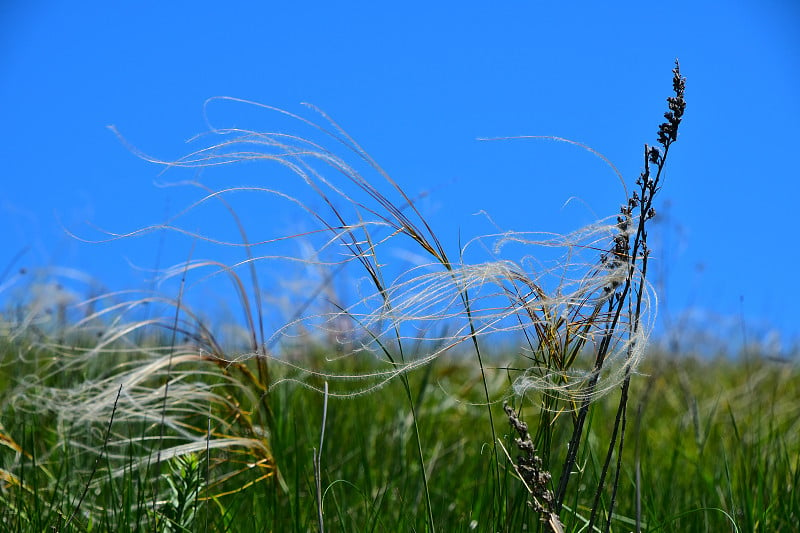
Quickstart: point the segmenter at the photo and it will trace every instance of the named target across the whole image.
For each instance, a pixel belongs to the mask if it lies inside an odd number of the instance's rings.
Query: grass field
[[[311,136],[230,129],[213,131],[218,142],[165,165],[195,169],[255,162],[273,166],[308,187],[313,203],[264,186],[215,188],[192,180],[202,197],[168,221],[130,233],[173,232],[190,238],[199,249],[236,251],[237,259],[195,259],[195,255],[159,273],[151,290],[73,296],[55,279],[2,270],[0,292],[19,287],[0,316],[0,519],[7,531],[577,531],[797,531],[800,504],[794,490],[800,475],[799,386],[797,362],[761,358],[756,351],[711,360],[655,353],[648,346],[657,298],[648,279],[649,231],[667,159],[685,111],[685,80],[676,61],[667,108],[654,145],[644,144],[641,175],[630,185],[606,158],[582,144],[550,136],[600,157],[618,176],[626,196],[612,215],[566,235],[506,231],[459,243],[455,252],[441,242],[410,196],[323,112],[323,124],[261,105],[311,132]],[[264,227],[249,228],[236,201],[244,194],[289,202],[313,222],[313,230],[269,238]],[[206,314],[203,282],[224,279],[240,309],[232,325]],[[211,223],[208,235],[180,225],[189,212]],[[304,284],[292,285],[278,264],[301,265]],[[412,265],[389,264],[401,249]],[[215,232],[225,221],[233,231],[222,237]]]
[[[116,422],[112,433],[129,437],[129,451],[103,449],[109,438],[103,423],[67,423],[45,405],[27,405],[28,400],[45,396],[30,390],[44,387],[75,388],[77,376],[54,372],[45,382],[31,379],[58,365],[60,354],[20,338],[3,344],[0,398],[2,402],[2,518],[5,531],[96,531],[175,530],[204,531],[308,531],[321,529],[318,499],[321,493],[322,523],[326,531],[426,531],[425,490],[415,443],[415,425],[402,384],[397,380],[370,394],[347,399],[328,398],[324,428],[325,396],[290,382],[276,388],[268,397],[274,418],[264,439],[270,451],[265,457],[246,449],[201,450],[188,456],[192,461],[166,460],[156,488],[154,471],[131,466],[149,445],[147,423]],[[612,531],[635,531],[639,515],[641,531],[795,531],[800,519],[800,500],[794,490],[800,480],[800,376],[796,365],[757,358],[704,360],[653,354],[633,380],[630,422]],[[526,502],[528,495],[505,456],[495,464],[480,376],[469,361],[450,357],[409,375],[435,528],[440,531],[538,531],[546,526]],[[612,396],[592,405],[587,443],[580,451],[575,491],[561,515],[566,531],[581,531],[593,502],[593,490],[617,404]],[[507,372],[488,372],[497,436],[514,457],[513,433],[499,403],[509,395]],[[566,435],[552,434],[553,468],[559,464]],[[539,412],[523,400],[522,417],[533,421]],[[165,515],[176,521],[166,526]]]

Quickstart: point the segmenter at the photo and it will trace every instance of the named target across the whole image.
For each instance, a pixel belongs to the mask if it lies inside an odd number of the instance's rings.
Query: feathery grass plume
[[[644,346],[645,327],[637,330],[642,338],[618,336],[611,322],[624,323],[628,315],[614,316],[615,292],[627,277],[626,264],[614,256],[623,252],[606,248],[605,242],[626,240],[633,225],[603,221],[565,236],[506,233],[475,239],[459,252],[459,258],[472,248],[485,249],[487,238],[494,241],[484,262],[453,261],[409,195],[336,124],[320,112],[329,125],[325,127],[288,112],[247,102],[286,117],[311,130],[308,136],[234,129],[211,130],[224,139],[170,163],[139,155],[172,168],[208,168],[246,162],[274,163],[272,180],[293,177],[318,199],[308,201],[300,190],[296,197],[271,187],[230,187],[217,189],[194,182],[205,196],[165,223],[111,238],[127,237],[156,230],[171,230],[204,242],[244,250],[242,260],[231,264],[203,260],[186,262],[166,271],[164,279],[198,275],[201,269],[212,269],[208,277],[223,275],[233,280],[251,338],[250,352],[233,356],[212,349],[216,357],[231,362],[253,357],[262,369],[260,385],[268,388],[289,380],[320,390],[321,383],[331,383],[330,397],[369,393],[398,378],[403,381],[408,372],[427,365],[455,347],[474,350],[480,368],[492,433],[491,403],[480,346],[486,336],[521,335],[527,346],[514,368],[521,369],[515,384],[516,392],[542,391],[553,398],[552,410],[564,410],[563,401],[572,409],[613,389],[625,376],[625,363],[634,364]],[[315,287],[306,301],[300,300],[295,316],[271,335],[264,331],[258,265],[267,260],[299,263],[355,277],[356,298],[324,302],[331,292]],[[243,192],[269,195],[308,215],[311,227],[292,235],[267,235],[254,242],[234,206],[234,195]],[[295,335],[316,332],[311,338],[329,338],[347,330],[350,349],[312,365],[280,356]],[[179,225],[180,217],[208,207],[213,202],[221,202],[237,225],[238,241],[190,231]],[[393,246],[407,246],[429,261],[404,271],[386,263]],[[367,352],[374,355],[362,371],[341,373],[336,370],[337,361]],[[310,244],[314,251],[303,259],[281,252],[281,246],[292,240]],[[531,247],[530,255],[519,262],[501,255],[509,243]],[[581,357],[592,344],[595,351],[605,342],[606,363],[598,366]],[[536,262],[539,249],[561,249],[561,257],[553,264]],[[289,372],[283,377],[270,383],[266,361]],[[250,268],[251,290],[245,289],[239,270]],[[597,255],[604,251],[612,258],[598,264]],[[407,389],[411,410],[414,399]],[[605,380],[596,385],[602,370]]]
[[[409,371],[425,365],[464,342],[502,333],[523,333],[528,340],[526,371],[515,384],[516,391],[545,390],[579,400],[589,392],[595,397],[614,388],[624,372],[614,355],[626,353],[624,345],[613,351],[603,369],[611,378],[591,391],[583,385],[594,375],[592,365],[581,365],[578,356],[586,344],[602,338],[603,327],[613,317],[602,308],[626,275],[624,263],[614,260],[598,267],[596,257],[616,232],[626,238],[619,225],[609,219],[562,237],[509,232],[475,239],[458,252],[461,257],[470,249],[489,246],[488,259],[474,264],[453,261],[408,194],[330,119],[328,128],[282,110],[247,102],[289,118],[310,129],[313,137],[225,128],[212,131],[226,139],[171,163],[140,154],[143,158],[173,167],[203,168],[258,161],[276,164],[274,181],[293,176],[319,198],[316,203],[266,187],[234,187],[215,190],[194,182],[208,194],[167,222],[114,238],[131,236],[159,229],[175,231],[210,243],[244,249],[247,257],[231,265],[203,260],[178,265],[164,273],[165,279],[210,267],[211,274],[237,277],[237,296],[243,304],[252,343],[251,356],[294,369],[303,384],[366,381],[362,388],[331,389],[331,396],[368,392]],[[260,300],[255,282],[250,295],[236,272],[268,260],[293,262],[331,271],[305,301],[300,298],[295,316],[271,335],[263,333],[263,316],[252,316]],[[228,197],[243,192],[267,194],[305,212],[314,226],[294,235],[273,235],[251,242]],[[338,375],[332,370],[295,365],[280,355],[294,336],[317,332],[317,338],[340,338],[345,331],[350,348],[342,356],[372,352],[383,364],[369,373]],[[186,213],[203,208],[213,201],[225,202],[239,225],[241,239],[237,242],[189,231],[176,223]],[[349,275],[357,280],[355,298],[338,298],[325,288],[334,275]],[[386,261],[395,248],[410,245],[412,254],[430,259],[404,271]],[[299,239],[315,248],[303,258],[266,250]],[[529,255],[520,261],[500,256],[510,242],[531,247]],[[554,264],[538,265],[535,259],[541,249],[560,249],[564,253]],[[403,351],[425,342],[425,350],[410,360]],[[277,347],[275,359],[267,347]],[[645,344],[627,340],[631,346]]]
[[[269,163],[257,168],[264,186],[214,185],[214,176],[182,183],[199,192],[198,199],[163,223],[98,239],[103,242],[166,231],[189,237],[192,259],[200,248],[220,258],[184,260],[159,274],[162,288],[178,280],[177,296],[171,299],[157,293],[126,293],[84,302],[90,309],[74,330],[106,324],[96,343],[72,357],[63,349],[63,361],[53,361],[53,375],[64,365],[87,372],[82,383],[65,387],[40,381],[29,389],[24,408],[54,411],[66,437],[78,423],[90,428],[75,443],[96,455],[98,436],[121,383],[114,424],[105,447],[113,479],[141,468],[158,481],[161,461],[206,452],[208,497],[220,496],[278,476],[270,445],[275,419],[269,392],[281,382],[294,382],[319,390],[330,384],[326,397],[351,396],[374,391],[397,378],[402,382],[411,414],[431,531],[434,524],[416,412],[416,399],[407,380],[408,373],[436,361],[441,355],[458,348],[474,352],[481,378],[492,439],[496,443],[488,372],[482,346],[487,338],[522,340],[517,359],[499,370],[513,376],[513,391],[525,398],[541,395],[541,418],[535,444],[545,470],[552,470],[549,442],[542,445],[559,413],[570,412],[574,430],[550,512],[557,517],[564,502],[566,484],[573,467],[590,403],[627,382],[642,356],[650,326],[651,290],[645,279],[647,255],[645,222],[653,216],[652,198],[661,186],[661,172],[684,110],[682,82],[676,82],[676,94],[659,135],[663,151],[646,147],[646,170],[620,214],[565,235],[506,232],[477,238],[450,255],[410,196],[357,143],[319,109],[323,125],[276,108],[234,99],[214,99],[270,111],[306,134],[211,128],[211,143],[176,161],[162,161],[137,152],[141,157],[173,169],[231,169],[232,163]],[[222,279],[229,284],[239,304],[246,341],[231,349],[195,307],[194,291]],[[305,216],[295,232],[286,234],[244,217],[243,195],[273,201]],[[315,272],[316,283],[288,296],[285,317],[265,305],[269,294],[284,290],[289,267]],[[321,345],[322,358],[298,359],[285,356],[299,343]],[[392,264],[388,260],[398,247],[422,258],[412,269]],[[494,447],[493,472],[498,510],[500,506],[500,464]],[[525,257],[507,258],[509,245],[528,247]],[[344,294],[332,289],[340,278],[349,280],[352,293]],[[463,261],[467,253],[484,253],[484,261]],[[335,351],[322,343],[332,339],[342,342]],[[211,219],[214,223],[201,232],[194,228]],[[153,501],[165,498],[156,484]],[[154,308],[142,319],[141,307]]]
[[[219,358],[221,348],[188,307],[175,304],[181,311],[181,318],[174,322],[156,315],[146,320],[135,319],[137,307],[173,304],[161,296],[149,295],[130,299],[131,292],[92,298],[82,301],[83,313],[71,308],[71,316],[84,316],[59,333],[60,341],[41,332],[36,334],[30,375],[20,374],[19,384],[6,406],[23,418],[47,417],[57,442],[45,456],[39,451],[40,464],[49,464],[49,456],[64,448],[87,457],[102,457],[103,474],[95,475],[94,470],[78,471],[63,481],[65,493],[82,494],[87,498],[83,506],[89,516],[121,505],[118,501],[106,501],[110,494],[124,495],[126,480],[140,476],[152,481],[159,474],[158,463],[200,454],[210,474],[203,499],[230,494],[274,476],[275,466],[271,453],[262,395],[265,390],[250,367]],[[169,483],[160,487],[156,485],[151,496],[154,502],[170,498],[175,487]],[[163,515],[156,512],[150,518],[156,521]],[[108,423],[110,413],[114,412],[113,425]],[[114,386],[120,394],[113,399]],[[173,334],[180,333],[179,343]]]

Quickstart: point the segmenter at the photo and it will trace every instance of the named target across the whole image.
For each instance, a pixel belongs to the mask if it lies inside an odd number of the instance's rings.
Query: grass
[[[639,470],[643,531],[793,531],[800,517],[800,505],[793,491],[800,477],[800,441],[797,425],[800,396],[798,367],[754,358],[743,360],[701,360],[654,354],[640,368],[645,375],[633,379],[637,428],[630,436],[638,452],[623,456],[621,489],[612,526],[613,531],[635,531],[636,474]],[[92,471],[97,456],[63,440],[63,433],[81,433],[86,427],[59,428],[45,412],[31,418],[13,407],[13,384],[17,379],[5,364],[2,382],[4,447],[0,453],[4,473],[2,519],[10,531],[151,530],[156,527],[151,508],[154,488],[135,469],[113,477],[111,464],[103,456],[90,495],[69,526],[65,526]],[[543,526],[539,516],[526,504],[527,493],[508,464],[501,469],[501,487],[494,487],[486,409],[482,405],[481,379],[468,359],[453,357],[409,375],[409,387],[415,395],[420,436],[426,461],[428,490],[436,527],[443,531],[536,531]],[[325,529],[329,531],[408,531],[425,529],[427,522],[413,423],[402,384],[397,380],[373,394],[347,399],[329,398],[320,466]],[[276,475],[265,477],[257,466],[237,476],[239,486],[256,481],[244,490],[206,500],[208,487],[197,479],[198,469],[186,476],[180,464],[170,463],[162,489],[172,496],[198,494],[191,531],[305,531],[318,529],[314,451],[318,450],[325,398],[300,384],[277,388],[271,398],[276,415],[271,452],[282,480]],[[591,406],[588,443],[578,461],[580,487],[595,485],[617,403],[607,396]],[[594,493],[579,489],[562,516],[567,530],[579,530],[586,524]],[[226,461],[225,470],[235,472],[242,466],[235,456],[212,452],[192,456],[203,461]],[[514,434],[506,420],[497,418],[495,431],[506,447],[512,451]],[[509,387],[508,377],[498,371],[490,382],[490,392],[502,395]],[[18,344],[3,346],[4,361],[18,357]],[[100,444],[104,431],[90,431]],[[496,489],[504,504],[498,508]],[[567,436],[555,434],[554,442]]]
[[[796,508],[771,497],[797,476],[797,443],[785,418],[795,402],[755,404],[757,378],[791,395],[793,368],[781,373],[751,358],[744,360],[748,381],[743,385],[723,361],[705,369],[670,365],[653,356],[648,379],[641,377],[651,323],[647,234],[668,157],[685,109],[685,81],[675,63],[672,95],[655,145],[644,145],[643,171],[630,190],[617,172],[626,194],[618,214],[564,236],[508,232],[476,239],[452,252],[437,237],[410,196],[331,119],[322,125],[284,111],[259,106],[307,130],[305,135],[215,128],[215,142],[167,166],[200,169],[256,162],[273,165],[272,179],[295,178],[316,200],[266,187],[213,187],[193,180],[199,200],[161,224],[110,239],[173,231],[192,238],[188,259],[161,273],[161,288],[173,281],[174,298],[153,292],[105,294],[78,302],[53,282],[47,291],[30,291],[3,320],[2,489],[6,521],[14,530],[293,531],[555,531],[781,529],[771,510],[796,518]],[[261,235],[256,242],[237,202],[243,192],[289,204],[313,224],[296,235]],[[241,335],[225,335],[194,306],[197,287],[219,278],[228,282],[241,307]],[[317,282],[286,294],[289,313],[281,318],[264,296],[277,293],[274,261],[295,263]],[[387,260],[396,246],[408,246],[428,263],[398,269]],[[694,381],[714,370],[727,386],[708,401]],[[193,259],[209,246],[240,252],[235,261]],[[213,208],[221,215],[206,235],[186,228]],[[336,294],[337,280],[354,280],[357,297]],[[527,248],[523,259],[508,257],[506,249]],[[300,243],[305,253],[287,252],[287,243]],[[503,350],[486,349],[512,339],[517,343]],[[762,468],[763,476],[741,475]]]

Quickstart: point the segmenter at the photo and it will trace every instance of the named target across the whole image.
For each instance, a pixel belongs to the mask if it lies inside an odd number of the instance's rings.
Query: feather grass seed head
[[[231,278],[251,339],[250,354],[218,355],[233,361],[253,356],[329,382],[366,380],[362,393],[437,359],[442,354],[480,340],[490,343],[513,335],[525,339],[527,367],[514,387],[518,393],[540,389],[569,396],[596,373],[591,363],[582,363],[588,343],[599,342],[611,317],[606,307],[628,275],[625,248],[635,225],[632,213],[623,213],[616,221],[602,221],[567,235],[540,236],[510,232],[473,239],[458,255],[464,257],[467,249],[480,249],[491,239],[485,259],[468,262],[452,260],[411,197],[334,122],[314,108],[328,124],[319,124],[282,110],[233,99],[224,100],[274,112],[309,130],[310,136],[234,128],[212,129],[216,141],[172,163],[138,154],[167,168],[227,167],[235,163],[264,163],[295,178],[318,200],[312,209],[310,202],[269,187],[224,187],[216,190],[207,185],[192,183],[206,195],[167,223],[124,235],[132,236],[156,230],[176,231],[218,246],[238,248],[244,252],[243,260],[232,264],[202,260],[179,264],[164,273],[164,280],[211,269],[195,283],[221,275]],[[332,271],[286,323],[270,333],[263,330],[264,315],[260,265],[277,261],[325,269]],[[265,193],[298,206],[316,227],[307,232],[253,240],[229,199],[233,192]],[[333,359],[338,360],[371,352],[387,366],[361,375],[322,369],[305,369],[281,356],[297,339],[336,338],[339,331],[346,331],[349,346]],[[215,202],[224,204],[239,228],[240,241],[218,239],[185,229],[176,224],[184,213],[200,210]],[[430,262],[399,272],[385,261],[397,249],[409,249],[409,253],[428,257]],[[348,301],[326,290],[332,276],[352,277],[357,292]],[[312,248],[303,258],[268,252],[269,247],[294,240]],[[619,381],[623,364],[612,367],[612,356],[603,370],[609,378],[593,395],[612,389]],[[504,249],[511,243],[530,247],[529,255],[521,259],[505,256]],[[551,265],[537,264],[540,251],[562,250],[562,256]],[[410,360],[404,356],[408,346],[427,344],[425,350]],[[247,284],[242,270],[249,270],[250,288]],[[627,345],[614,339],[622,353]]]
[[[284,117],[308,134],[217,128],[199,139],[212,142],[173,162],[138,154],[169,169],[227,169],[238,163],[261,163],[261,178],[275,182],[246,187],[182,181],[201,196],[166,222],[126,233],[108,234],[103,240],[140,237],[160,230],[186,236],[196,245],[237,254],[235,259],[186,259],[160,273],[160,286],[178,282],[176,297],[129,292],[86,299],[86,315],[75,322],[75,332],[102,329],[94,345],[75,351],[60,343],[44,377],[26,387],[18,402],[25,409],[55,412],[62,427],[89,426],[80,445],[89,453],[105,456],[117,475],[174,459],[179,469],[203,451],[211,476],[205,481],[220,487],[258,465],[260,480],[274,476],[277,468],[269,445],[273,418],[270,392],[282,383],[293,382],[324,392],[325,397],[348,397],[372,392],[459,349],[476,353],[488,405],[492,404],[482,352],[484,346],[510,340],[517,343],[513,361],[501,370],[512,376],[512,392],[522,397],[537,395],[544,418],[552,411],[574,411],[575,429],[560,483],[555,491],[525,425],[507,405],[505,409],[522,453],[516,465],[535,498],[537,511],[551,515],[556,525],[589,403],[628,382],[645,353],[657,298],[647,280],[647,221],[655,217],[653,198],[662,186],[664,163],[685,111],[685,82],[676,63],[668,112],[658,131],[658,148],[645,145],[643,172],[617,214],[565,235],[504,232],[475,238],[450,255],[413,199],[341,127],[316,108],[321,124],[279,109],[229,98]],[[239,351],[231,351],[190,303],[193,290],[217,279],[225,279],[238,305],[246,341]],[[274,228],[252,227],[235,208],[239,194],[263,195],[286,204],[306,218],[302,230],[261,235]],[[315,272],[316,284],[300,284],[300,294],[287,299],[290,310],[283,314],[265,305],[269,290],[285,286],[286,264]],[[338,345],[312,361],[285,356],[299,343],[317,342]],[[82,382],[67,387],[46,381],[66,369],[86,373]],[[234,233],[216,233],[220,221],[202,214],[213,207],[222,210]],[[398,249],[419,259],[410,267],[389,264]],[[186,221],[192,216],[213,221],[205,234]],[[189,472],[190,487],[169,486],[191,498],[199,476]],[[99,436],[112,408],[116,416],[104,443]],[[233,456],[245,466],[231,472],[224,463]],[[347,295],[331,288],[340,278],[349,286]],[[37,309],[25,318],[31,325],[41,315]],[[141,437],[134,445],[129,437],[133,431]],[[212,450],[226,455],[215,460]]]

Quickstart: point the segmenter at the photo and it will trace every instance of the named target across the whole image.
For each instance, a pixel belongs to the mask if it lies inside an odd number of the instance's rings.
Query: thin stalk
[[[86,483],[83,491],[73,511],[64,525],[65,530],[66,529],[78,513],[81,506],[87,494],[93,478],[96,473],[100,460],[105,454],[108,443],[115,414],[117,409],[117,405],[123,388],[122,384],[120,384],[113,406],[104,440],[103,448],[100,455],[96,458],[91,472],[89,478]]]
[[[609,533],[613,511],[619,486],[619,481],[622,468],[622,457],[624,445],[625,433],[627,425],[627,412],[628,392],[630,380],[630,374],[627,375],[623,387],[623,392],[624,400],[620,401],[621,413],[621,420],[620,439],[617,454],[617,461],[613,485],[605,531],[605,533]]]
[[[319,532],[324,533],[323,498],[321,483],[321,456],[323,448],[328,406],[328,383],[327,380],[324,384],[323,409],[323,416],[321,425],[319,451],[314,450],[314,458],[315,480],[317,496],[317,513]]]
[[[180,314],[185,286],[187,273],[189,268],[189,260],[192,253],[190,250],[190,254],[185,264],[184,271],[181,280],[178,297],[175,307],[175,312],[170,342],[169,361],[167,367],[167,374],[164,389],[164,393],[162,402],[161,419],[159,426],[159,436],[157,445],[158,447],[155,466],[156,472],[154,483],[153,506],[153,513],[156,517],[159,487],[162,445],[163,441],[170,381],[172,377],[172,363],[174,354]]]
[[[499,494],[500,483],[499,458],[497,448],[497,439],[491,406],[492,404],[489,393],[485,370],[473,320],[470,306],[469,293],[465,290],[463,295],[470,328],[470,334],[479,365],[484,394],[485,396],[490,428],[492,437],[492,454],[494,459],[492,468],[495,474],[496,486],[496,490],[495,494]]]

